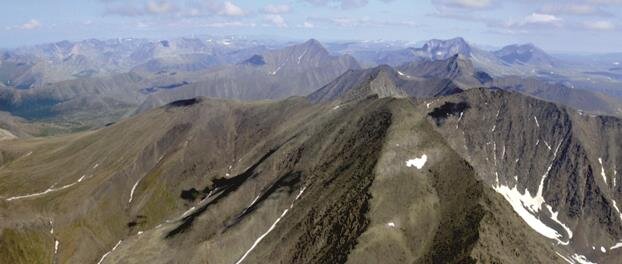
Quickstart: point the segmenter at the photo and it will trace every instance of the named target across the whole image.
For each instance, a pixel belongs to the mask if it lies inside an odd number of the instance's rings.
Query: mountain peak
[[[386,64],[383,64],[371,69],[374,76],[382,73],[386,73],[394,75],[395,73],[396,75],[396,70],[392,67]]]
[[[446,40],[434,39],[430,40],[424,44],[423,48],[434,49],[434,48],[449,47],[458,47],[462,49],[465,49],[470,48],[469,44],[461,37],[456,37],[458,38],[454,38]]]
[[[446,59],[430,60],[426,60],[405,64],[397,68],[401,73],[407,76],[414,77],[440,79],[447,79],[452,80],[464,88],[468,88],[481,85],[481,82],[474,77],[476,74],[475,68],[470,60],[461,54],[455,54]]]
[[[316,39],[312,38],[310,39],[305,42],[304,41],[304,45],[313,45],[322,46],[322,44]]]
[[[499,50],[494,52],[494,54],[506,63],[511,64],[536,64],[546,66],[550,66],[555,64],[552,57],[550,56],[544,51],[538,47],[531,43],[525,44],[514,44],[506,46]]]
[[[266,64],[270,64],[273,69],[272,72],[278,72],[279,69],[286,65],[294,65],[302,67],[317,67],[321,62],[325,62],[333,59],[327,49],[318,41],[314,39],[311,39],[306,42],[283,48],[279,50],[274,50],[267,52],[263,55]]]
[[[302,47],[303,47],[304,50],[311,51],[315,51],[324,52],[328,55],[328,51],[326,49],[318,40],[314,39],[309,39],[309,40],[297,46]]]
[[[403,97],[408,95],[398,88],[396,83],[398,79],[396,71],[391,67],[387,65],[381,65],[374,68],[362,70],[350,70],[332,82],[308,96],[309,100],[315,103],[339,100],[347,101],[365,98],[369,96],[388,97]]]
[[[433,60],[443,59],[447,59],[457,54],[460,54],[464,56],[470,56],[472,50],[469,44],[461,37],[446,40],[432,39],[425,43],[422,48],[413,51],[423,56]]]

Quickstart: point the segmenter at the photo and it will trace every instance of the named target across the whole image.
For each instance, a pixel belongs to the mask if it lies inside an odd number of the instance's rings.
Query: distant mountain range
[[[511,45],[493,52],[474,47],[461,38],[446,40],[432,40],[422,43],[420,47],[405,47],[413,43],[356,42],[326,45],[332,49],[333,54],[315,39],[304,43],[284,46],[244,39],[207,39],[183,38],[169,40],[151,41],[142,39],[88,40],[77,42],[66,41],[4,51],[0,61],[0,110],[31,120],[53,120],[83,128],[100,126],[178,100],[201,96],[242,100],[281,99],[291,96],[306,96],[327,85],[354,84],[364,78],[375,78],[374,72],[382,73],[382,83],[388,85],[385,91],[391,95],[426,97],[449,93],[456,89],[464,90],[476,87],[498,87],[569,105],[587,112],[622,115],[622,91],[616,88],[622,81],[615,67],[583,69],[582,64],[552,57],[533,45]],[[323,89],[330,94],[340,89],[334,87]],[[389,67],[373,68],[385,64]],[[371,64],[370,70],[362,69]]]
[[[141,39],[126,38],[122,39],[102,40],[92,39],[75,42],[64,41],[21,48],[5,51],[0,58],[0,80],[3,84],[21,89],[36,88],[55,82],[90,77],[101,77],[117,73],[123,73],[135,68],[150,70],[157,70],[158,64],[176,64],[174,62],[191,61],[204,67],[236,62],[247,54],[238,53],[246,49],[257,49],[263,47],[261,42],[233,39],[210,39],[184,38],[168,40],[152,41]]]
[[[504,47],[500,50],[491,52],[474,47],[461,38],[453,38],[455,39],[443,40],[434,39],[424,43],[421,48],[411,47],[395,50],[379,51],[374,58],[368,58],[357,53],[352,53],[356,58],[371,64],[386,64],[394,66],[399,66],[406,63],[425,61],[444,60],[456,55],[460,55],[464,58],[472,61],[477,69],[499,76],[504,75],[521,74],[532,75],[531,69],[536,68],[539,70],[549,67],[553,67],[553,59],[541,50],[531,44],[523,45],[512,45]]]
[[[196,41],[182,39],[176,41],[141,44],[139,50],[146,51],[139,56],[134,52],[130,57],[146,60],[162,53],[169,48],[183,51],[180,55],[161,57],[133,67],[126,73],[120,73],[99,77],[87,77],[51,83],[26,89],[8,87],[0,91],[0,110],[29,118],[46,118],[61,116],[82,122],[105,124],[135,111],[138,106],[140,111],[164,104],[178,99],[204,96],[248,100],[261,99],[278,99],[290,96],[307,94],[329,82],[347,70],[361,68],[351,56],[332,56],[315,40],[285,48],[268,50],[261,47],[256,47],[237,49],[230,44],[225,46],[234,50],[218,58],[211,55],[202,55],[194,52],[204,51],[208,47]],[[249,58],[258,58],[259,63],[249,63]]]
[[[139,112],[169,103],[173,101],[201,96],[247,100],[272,99],[280,99],[292,96],[309,94],[336,78],[347,70],[361,68],[355,59],[347,55],[337,56],[331,56],[325,48],[316,40],[310,40],[302,44],[287,47],[283,49],[267,51],[261,54],[257,54],[238,64],[225,66],[205,73],[199,80],[191,84],[149,95],[139,108]]]

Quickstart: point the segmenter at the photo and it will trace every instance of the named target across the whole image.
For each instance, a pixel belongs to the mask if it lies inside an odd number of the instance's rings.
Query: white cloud
[[[150,1],[146,4],[145,9],[145,11],[151,14],[164,14],[171,13],[177,10],[177,8],[171,3],[164,1],[154,2],[156,1]]]
[[[29,21],[25,23],[18,26],[17,27],[18,29],[27,30],[31,30],[40,28],[42,26],[40,22],[38,20],[34,19],[30,19]]]
[[[197,8],[192,8],[187,11],[187,16],[194,17],[201,15],[201,11]]]
[[[179,9],[176,5],[168,1],[160,0],[162,1],[149,1],[141,5],[138,5],[130,3],[115,4],[106,6],[105,14],[112,15],[127,16],[131,17],[136,16],[157,15],[161,15],[172,14],[176,13]]]
[[[341,3],[342,10],[343,9],[349,9],[362,7],[368,4],[368,0],[342,0]]]
[[[622,4],[622,0],[588,0],[588,2],[599,4]]]
[[[328,24],[340,27],[384,27],[397,26],[401,27],[405,26],[410,27],[415,27],[419,25],[413,21],[399,20],[378,20],[367,17],[310,17],[308,22],[314,24]]]
[[[135,26],[136,26],[136,28],[142,29],[149,28],[150,26],[149,24],[141,21],[137,22]]]
[[[432,3],[437,6],[443,8],[453,8],[474,9],[481,9],[488,8],[492,6],[494,2],[493,0],[432,0]]]
[[[350,9],[359,8],[365,6],[369,3],[369,0],[303,0],[314,5],[320,6],[324,6],[339,7],[343,9]],[[381,0],[384,2],[389,2],[392,0],[386,1],[388,0]]]
[[[569,3],[567,4],[560,4],[548,5],[541,9],[543,13],[560,14],[583,15],[589,15],[603,12],[600,9],[593,5],[581,3]]]
[[[562,21],[562,19],[551,14],[537,13],[532,13],[532,14],[524,18],[524,23],[529,24],[553,24],[558,23]]]
[[[202,24],[201,25],[201,26],[206,27],[218,28],[235,27],[253,27],[257,26],[253,23],[246,23],[239,21],[229,21],[227,22],[210,22]]]
[[[178,6],[174,4],[176,2],[169,0],[151,0],[143,4],[139,4],[130,2],[112,2],[106,6],[105,14],[124,16],[165,16],[188,17],[197,17],[212,14],[223,16],[238,17],[248,15],[242,8],[231,1],[211,0],[204,0],[200,2],[188,2],[189,4],[182,6]]]
[[[291,7],[289,5],[285,4],[275,5],[271,4],[264,7],[263,10],[264,13],[273,14],[279,14],[288,13],[291,11]]]
[[[265,16],[265,20],[275,26],[283,28],[288,26],[286,21],[285,20],[281,15],[275,14],[270,14]]]
[[[614,24],[610,21],[606,21],[603,20],[599,21],[593,21],[585,22],[584,21],[583,26],[585,29],[594,30],[603,30],[601,31],[613,30],[616,28]]]
[[[302,27],[307,28],[313,28],[316,26],[312,23],[307,21],[305,21],[302,26]]]
[[[508,30],[515,31],[519,29],[527,29],[525,28],[534,29],[543,29],[553,27],[558,27],[558,28],[563,26],[563,19],[551,14],[537,13],[533,13],[517,21],[510,20],[500,24],[494,23],[488,24],[489,27],[494,28],[496,27]]]
[[[246,12],[241,8],[233,3],[229,1],[225,1],[222,5],[220,9],[217,13],[220,15],[229,16],[242,16],[246,15]]]

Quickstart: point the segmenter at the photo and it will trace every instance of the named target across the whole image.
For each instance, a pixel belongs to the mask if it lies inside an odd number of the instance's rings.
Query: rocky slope
[[[564,263],[584,258],[601,263],[614,263],[619,256],[622,221],[616,202],[621,198],[616,169],[621,166],[619,140],[622,121],[611,117],[592,117],[516,93],[476,88],[450,96],[414,98],[394,95],[378,96],[378,88],[400,76],[387,67],[363,76],[374,76],[367,84],[355,87],[366,92],[334,93],[335,97],[311,102],[304,97],[275,102],[244,103],[201,98],[178,101],[99,130],[58,137],[8,141],[0,146],[0,261],[10,263],[50,262],[73,263],[256,263],[266,261],[284,263],[478,263]],[[351,93],[366,94],[370,96],[348,97]]]
[[[620,144],[622,123],[618,118],[602,116],[589,116],[565,107],[498,90],[474,89],[465,93],[431,103],[432,107],[437,107],[431,116],[439,132],[447,138],[450,145],[473,166],[484,182],[503,196],[530,227],[549,239],[560,248],[571,252],[564,257],[577,259],[581,255],[599,263],[614,263],[621,253],[619,247],[622,235],[622,216],[617,205],[621,197],[617,171],[622,161]]]
[[[363,70],[352,70],[345,73],[335,80],[318,90],[308,96],[309,100],[313,102],[346,101],[359,100],[371,96],[382,98],[387,97],[411,97],[426,98],[457,93],[462,91],[453,81],[442,76],[437,77],[429,76],[422,78],[408,75],[400,71],[397,71],[386,64],[375,68]]]

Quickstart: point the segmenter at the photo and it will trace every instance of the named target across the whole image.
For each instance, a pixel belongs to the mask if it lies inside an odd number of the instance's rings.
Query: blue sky
[[[394,40],[419,41],[434,38],[449,38],[461,36],[471,42],[484,45],[499,46],[512,43],[533,43],[549,51],[602,52],[622,52],[622,0],[420,0],[201,0],[7,0],[2,3],[3,14],[0,18],[0,47],[9,47],[64,40],[76,40],[88,38],[142,37],[153,38],[165,38],[198,35],[237,35],[271,37],[290,40],[316,38],[322,41],[347,40]]]

